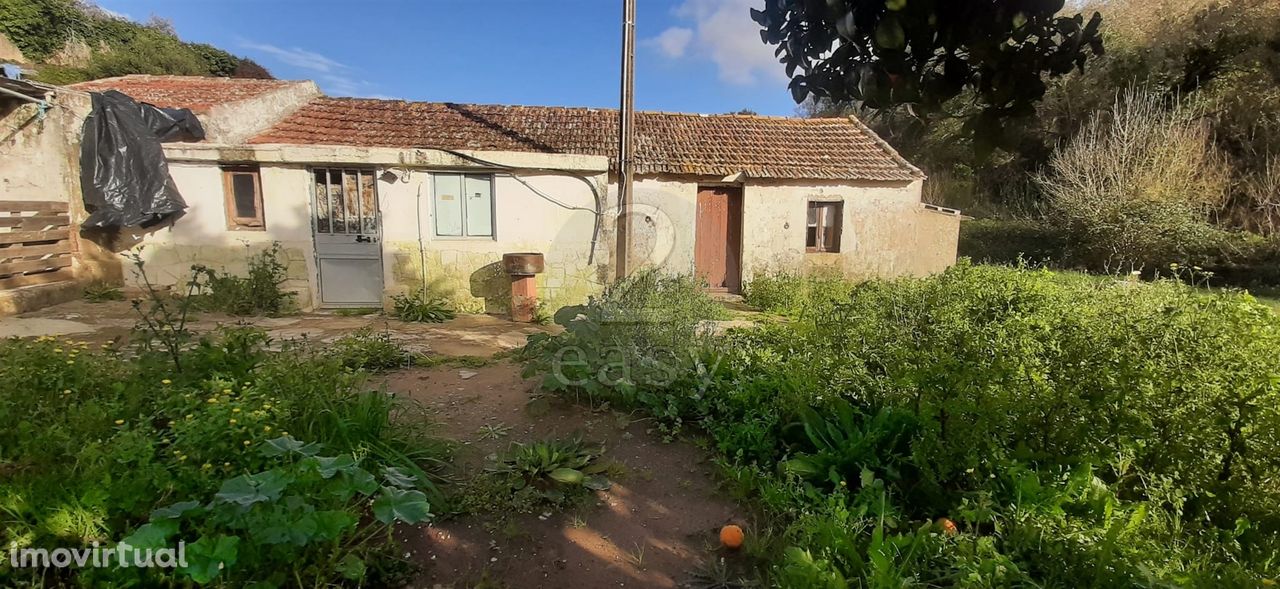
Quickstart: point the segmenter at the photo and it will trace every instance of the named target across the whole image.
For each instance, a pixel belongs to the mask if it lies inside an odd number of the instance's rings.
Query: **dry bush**
[[[1280,232],[1280,156],[1272,156],[1259,172],[1246,180],[1244,192],[1248,199],[1247,207],[1250,213],[1246,221],[1246,228],[1260,234],[1273,236]]]
[[[1131,89],[1118,98],[1111,112],[1094,114],[1075,138],[1058,150],[1050,160],[1048,172],[1037,178],[1055,215],[1065,222],[1083,262],[1091,266],[1136,268],[1154,262],[1178,261],[1171,253],[1207,232],[1209,215],[1221,207],[1230,183],[1230,168],[1212,143],[1209,129],[1200,120],[1200,110],[1179,101],[1167,106],[1157,94],[1140,89]]]

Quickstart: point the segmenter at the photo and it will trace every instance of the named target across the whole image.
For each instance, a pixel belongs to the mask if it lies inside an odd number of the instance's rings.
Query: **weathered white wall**
[[[91,109],[89,98],[78,94],[60,93],[50,99],[52,106],[40,117],[37,104],[6,99],[0,102],[0,138],[6,138],[0,145],[0,200],[34,200],[67,202],[79,194],[79,150],[81,143],[83,121]]]
[[[804,183],[774,182],[749,182],[744,189],[743,222],[743,278],[748,281],[754,273],[775,270],[807,270],[830,267],[852,277],[921,276],[941,271],[955,262],[960,217],[925,209],[920,201],[922,182],[849,185],[811,181]],[[807,205],[810,201],[843,201],[843,223],[839,253],[805,253]]]
[[[419,289],[425,261],[427,291],[454,300],[461,308],[473,311],[505,312],[510,301],[510,281],[500,267],[502,253],[543,252],[547,270],[538,276],[539,298],[549,310],[584,301],[586,296],[599,290],[609,277],[609,241],[601,226],[592,257],[593,233],[596,220],[596,198],[593,189],[603,192],[604,175],[574,177],[564,174],[544,172],[518,172],[520,182],[509,173],[499,172],[494,177],[494,238],[436,237],[432,195],[432,175],[430,169],[414,169],[405,180],[378,181],[384,221],[385,284],[394,295]],[[553,203],[536,192],[541,192],[572,209]]]
[[[692,273],[694,269],[694,233],[698,184],[684,179],[664,177],[636,178],[634,185],[634,199],[629,224],[632,234],[630,268],[658,267],[674,273]],[[616,218],[618,188],[615,178],[611,178],[608,201],[609,209],[607,216],[611,221]]]
[[[753,273],[775,270],[804,271],[828,267],[855,277],[925,275],[945,269],[955,262],[959,217],[925,209],[920,202],[922,182],[844,184],[833,182],[748,180],[743,185],[742,277],[748,281]],[[636,209],[631,225],[635,241],[632,265],[657,265],[674,272],[692,272],[694,265],[698,179],[685,177],[645,177],[636,180],[635,197]],[[805,253],[806,204],[811,200],[844,202],[841,252],[834,254]],[[616,203],[616,187],[611,185],[610,204]],[[703,185],[720,183],[717,179],[703,179]]]
[[[537,154],[473,154],[485,160],[534,168],[572,168],[573,172],[518,171],[519,181],[508,171],[494,174],[495,238],[435,237],[431,193],[432,170],[481,172],[477,163],[416,151],[345,148],[308,148],[273,146],[238,147],[187,144],[166,146],[172,176],[189,207],[187,214],[167,227],[135,236],[153,279],[163,284],[182,284],[194,263],[243,274],[247,256],[280,240],[290,262],[288,287],[299,292],[299,302],[308,308],[320,300],[311,224],[311,177],[306,163],[374,166],[383,223],[382,245],[384,285],[387,296],[420,290],[425,266],[428,293],[452,300],[466,311],[505,312],[510,298],[509,278],[499,269],[503,252],[542,252],[546,259],[546,272],[538,276],[539,296],[549,310],[583,301],[610,277],[611,227],[602,225],[591,257],[597,195],[603,200],[605,159]],[[260,162],[266,231],[228,230],[219,161]],[[570,208],[562,207],[537,194],[534,188]],[[395,178],[380,177],[390,169]],[[411,165],[390,165],[402,161]]]
[[[33,201],[55,201],[68,203],[70,220],[74,228],[87,217],[81,193],[79,157],[82,143],[83,121],[92,109],[89,97],[79,93],[57,92],[47,97],[51,107],[40,117],[37,104],[7,100],[0,102],[0,200]],[[120,261],[109,248],[110,236],[99,233],[81,234],[73,229],[72,241],[78,253],[73,268],[74,276],[81,282],[100,280],[110,282],[118,281],[121,274]]]
[[[221,171],[216,162],[178,162],[170,161],[170,174],[188,206],[184,215],[170,223],[146,231],[135,229],[126,232],[120,240],[125,247],[142,246],[140,250],[148,276],[155,284],[182,285],[191,275],[191,265],[198,264],[239,275],[246,274],[248,256],[270,247],[273,241],[279,241],[289,265],[286,289],[297,293],[300,306],[310,307],[317,295],[312,278],[315,274],[309,206],[309,175],[304,166],[261,166],[264,218],[267,231],[228,229]],[[136,281],[137,277],[131,270],[130,279]]]

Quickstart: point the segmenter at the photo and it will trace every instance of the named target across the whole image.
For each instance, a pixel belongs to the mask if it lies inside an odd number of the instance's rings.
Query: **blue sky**
[[[106,10],[143,22],[153,14],[170,20],[184,40],[214,44],[232,53],[252,57],[282,79],[315,79],[329,95],[382,97],[456,102],[617,107],[622,0],[95,0]],[[762,44],[747,9],[764,0],[638,0],[636,102],[639,109],[713,113],[750,109],[763,114],[791,115],[795,113],[781,68],[772,58],[772,48]]]

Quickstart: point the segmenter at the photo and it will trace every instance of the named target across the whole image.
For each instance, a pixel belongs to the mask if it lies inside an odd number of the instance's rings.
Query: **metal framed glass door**
[[[374,170],[370,169],[312,168],[313,226],[319,279],[321,306],[338,307],[382,306],[383,278],[380,212]]]

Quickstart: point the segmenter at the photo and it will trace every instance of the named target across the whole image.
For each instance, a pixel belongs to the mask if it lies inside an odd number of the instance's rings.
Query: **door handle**
[[[354,240],[358,243],[372,243],[376,240],[373,237],[361,235],[357,235]]]

